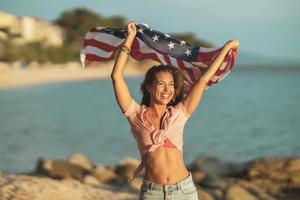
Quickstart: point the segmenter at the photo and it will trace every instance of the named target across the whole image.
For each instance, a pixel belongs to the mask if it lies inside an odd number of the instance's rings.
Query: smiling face
[[[169,72],[163,72],[163,71],[156,74],[155,75],[155,80],[153,83],[148,89],[149,92],[151,97],[151,101],[152,103],[161,104],[167,105],[172,99],[174,95],[174,80],[173,75]]]

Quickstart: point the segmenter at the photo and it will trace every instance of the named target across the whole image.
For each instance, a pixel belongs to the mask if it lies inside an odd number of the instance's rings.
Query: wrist
[[[133,39],[130,39],[126,38],[123,44],[123,46],[125,46],[129,48],[130,50],[133,42]]]
[[[224,49],[223,47],[223,51],[227,52],[226,53],[231,50],[231,47],[229,43],[228,45],[225,45]]]
[[[126,53],[128,56],[130,53],[131,49],[127,46],[123,44],[120,49],[122,53],[123,52]]]

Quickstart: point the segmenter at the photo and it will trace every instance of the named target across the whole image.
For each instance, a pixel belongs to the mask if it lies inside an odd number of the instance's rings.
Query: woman
[[[161,65],[150,68],[146,74],[144,82],[142,84],[141,89],[143,96],[141,105],[137,103],[132,97],[124,80],[123,75],[124,67],[127,60],[130,49],[137,32],[135,23],[131,22],[127,24],[127,35],[117,58],[111,75],[116,99],[123,113],[127,118],[131,126],[131,130],[137,142],[142,159],[141,163],[135,171],[133,176],[128,181],[132,180],[145,166],[145,173],[141,187],[140,194],[140,199],[193,199],[198,199],[197,191],[190,172],[186,168],[184,162],[182,149],[183,141],[183,129],[186,122],[198,106],[207,84],[217,70],[229,50],[239,48],[239,40],[234,40],[226,45],[206,72],[193,85],[185,97],[183,99],[183,77],[181,72],[174,67]]]

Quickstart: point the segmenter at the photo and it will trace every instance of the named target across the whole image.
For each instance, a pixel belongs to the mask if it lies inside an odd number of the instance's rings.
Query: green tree
[[[124,18],[120,16],[116,16],[108,18],[106,18],[85,8],[75,8],[77,9],[70,10],[63,12],[61,16],[56,20],[56,23],[64,29],[66,34],[66,38],[65,42],[70,44],[74,47],[79,49],[82,45],[83,39],[85,35],[86,32],[90,29],[97,26],[108,27],[116,28],[116,27],[120,28],[125,26],[125,20]]]

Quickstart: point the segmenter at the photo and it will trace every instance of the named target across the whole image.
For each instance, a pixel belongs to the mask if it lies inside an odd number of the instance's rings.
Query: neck
[[[159,117],[163,116],[166,110],[166,105],[160,104],[155,104],[154,102],[150,102],[150,103],[149,107],[151,111],[154,116]]]

